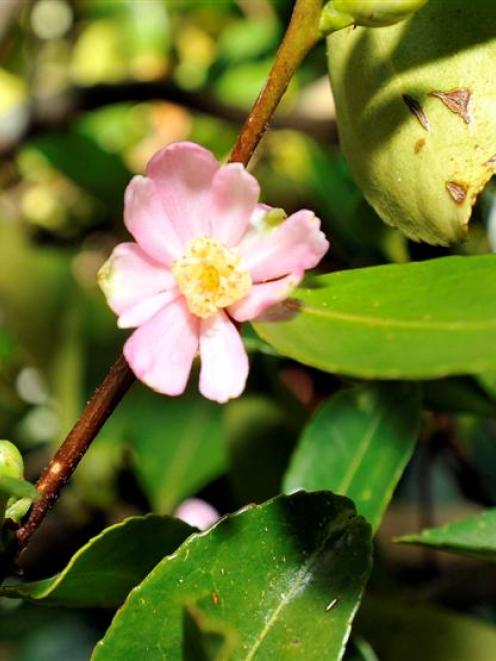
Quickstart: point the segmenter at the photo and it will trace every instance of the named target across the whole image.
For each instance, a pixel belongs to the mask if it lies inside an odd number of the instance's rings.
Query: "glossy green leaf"
[[[352,503],[347,499],[323,492],[278,497],[262,505],[250,507],[223,519],[206,533],[192,536],[173,556],[164,559],[132,593],[116,616],[104,639],[95,650],[94,661],[147,657],[149,661],[182,658],[184,606],[193,603],[209,618],[213,618],[233,629],[239,640],[232,659],[276,658],[282,661],[296,657],[313,660],[341,658],[351,621],[357,607],[370,567],[370,530],[364,519],[356,516]]]
[[[143,579],[164,556],[173,553],[177,548],[195,529],[176,519],[151,515],[143,517],[132,517],[107,529],[91,540],[76,553],[62,572],[53,577],[31,583],[0,587],[0,596],[19,598],[74,607],[78,606],[91,607],[116,607],[122,603],[132,588],[139,584]]]
[[[496,651],[496,628],[472,618],[462,616],[440,608],[429,607],[417,602],[407,603],[385,598],[367,598],[359,612],[356,623],[356,630],[363,635],[372,646],[380,661],[470,661],[489,661],[494,658]]]
[[[255,323],[255,330],[281,353],[301,362],[323,370],[368,378],[407,379],[433,378],[451,374],[478,373],[496,368],[496,344],[494,340],[496,328],[496,254],[473,257],[451,257],[416,263],[390,265],[332,273],[315,279],[308,288],[295,290],[293,299],[272,310],[269,320]]]
[[[329,65],[335,100],[341,145],[355,179],[369,201],[386,223],[399,228],[410,237],[438,244],[445,244],[465,238],[472,207],[482,189],[496,171],[495,146],[496,121],[492,101],[496,90],[493,73],[496,56],[496,15],[493,4],[485,0],[429,0],[425,7],[403,23],[379,29],[367,27],[347,28],[328,37]]]
[[[223,411],[221,406],[205,399],[192,389],[180,398],[166,398],[147,391],[141,386],[136,392],[129,409],[130,415],[128,434],[132,441],[138,477],[155,510],[160,513],[170,513],[181,500],[193,494],[224,471],[227,461],[224,440]]]
[[[399,479],[413,452],[420,425],[420,400],[418,387],[408,384],[370,384],[342,391],[329,399],[313,417],[305,429],[285,477],[284,490],[289,492],[302,488],[309,490],[325,489],[350,497],[355,503],[358,513],[365,516],[375,530],[378,526]]]
[[[206,617],[195,605],[185,606],[183,613],[183,661],[224,661],[230,659],[238,641],[234,631],[230,628],[214,619]]]
[[[402,536],[396,540],[402,543],[420,545],[470,556],[496,563],[496,507],[485,511],[479,515],[451,523],[437,528],[425,529],[421,533]]]

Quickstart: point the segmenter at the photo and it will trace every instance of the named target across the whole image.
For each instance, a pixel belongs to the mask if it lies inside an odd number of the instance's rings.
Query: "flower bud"
[[[192,526],[196,527],[200,530],[205,530],[212,526],[220,517],[219,513],[208,502],[195,498],[191,498],[182,502],[176,510],[174,516]]]
[[[426,4],[427,0],[332,0],[323,9],[320,26],[321,31],[326,34],[333,32],[352,25],[357,25],[373,27],[382,27],[394,24],[403,20]]]
[[[24,483],[23,478],[24,467],[22,455],[14,444],[6,440],[0,440],[0,478],[7,482],[10,480],[16,485],[20,483]],[[10,496],[2,490],[0,494],[0,551],[5,548],[8,532],[3,529],[3,524],[6,518],[19,523],[29,509],[32,502],[30,497],[19,498],[14,495]]]
[[[0,476],[22,479],[24,468],[22,456],[16,446],[7,440],[0,440]]]

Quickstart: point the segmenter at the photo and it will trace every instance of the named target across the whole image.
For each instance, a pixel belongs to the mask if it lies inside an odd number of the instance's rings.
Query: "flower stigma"
[[[218,310],[226,307],[245,297],[250,291],[252,284],[251,276],[241,265],[241,258],[234,252],[228,249],[219,242],[209,237],[201,236],[190,241],[182,257],[175,261],[172,267],[172,271],[175,277],[179,288],[186,300],[189,310],[195,315],[202,318],[207,318],[215,314]]]

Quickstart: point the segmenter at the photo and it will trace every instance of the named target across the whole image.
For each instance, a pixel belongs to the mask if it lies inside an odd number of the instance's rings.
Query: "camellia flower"
[[[282,212],[258,203],[259,185],[240,163],[220,165],[209,151],[188,141],[166,146],[151,159],[145,176],[134,176],[126,190],[124,215],[125,225],[137,243],[119,243],[99,273],[99,282],[121,328],[137,328],[124,345],[124,355],[136,377],[156,391],[169,395],[180,395],[185,389],[194,358],[199,353],[201,358],[200,391],[205,397],[220,402],[239,396],[244,388],[248,372],[248,359],[236,323],[257,318],[264,310],[285,298],[301,279],[305,269],[314,267],[328,249],[328,242],[320,229],[320,222],[311,211],[302,210],[286,218]]]

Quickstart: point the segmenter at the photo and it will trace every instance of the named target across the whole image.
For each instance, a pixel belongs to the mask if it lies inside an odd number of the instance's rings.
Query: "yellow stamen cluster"
[[[217,241],[208,237],[201,236],[190,241],[182,257],[173,264],[172,271],[175,277],[179,288],[185,297],[188,307],[193,314],[202,318],[207,318],[216,313],[219,309],[224,308],[243,298],[249,293],[252,283],[250,274],[242,268],[240,257]]]

